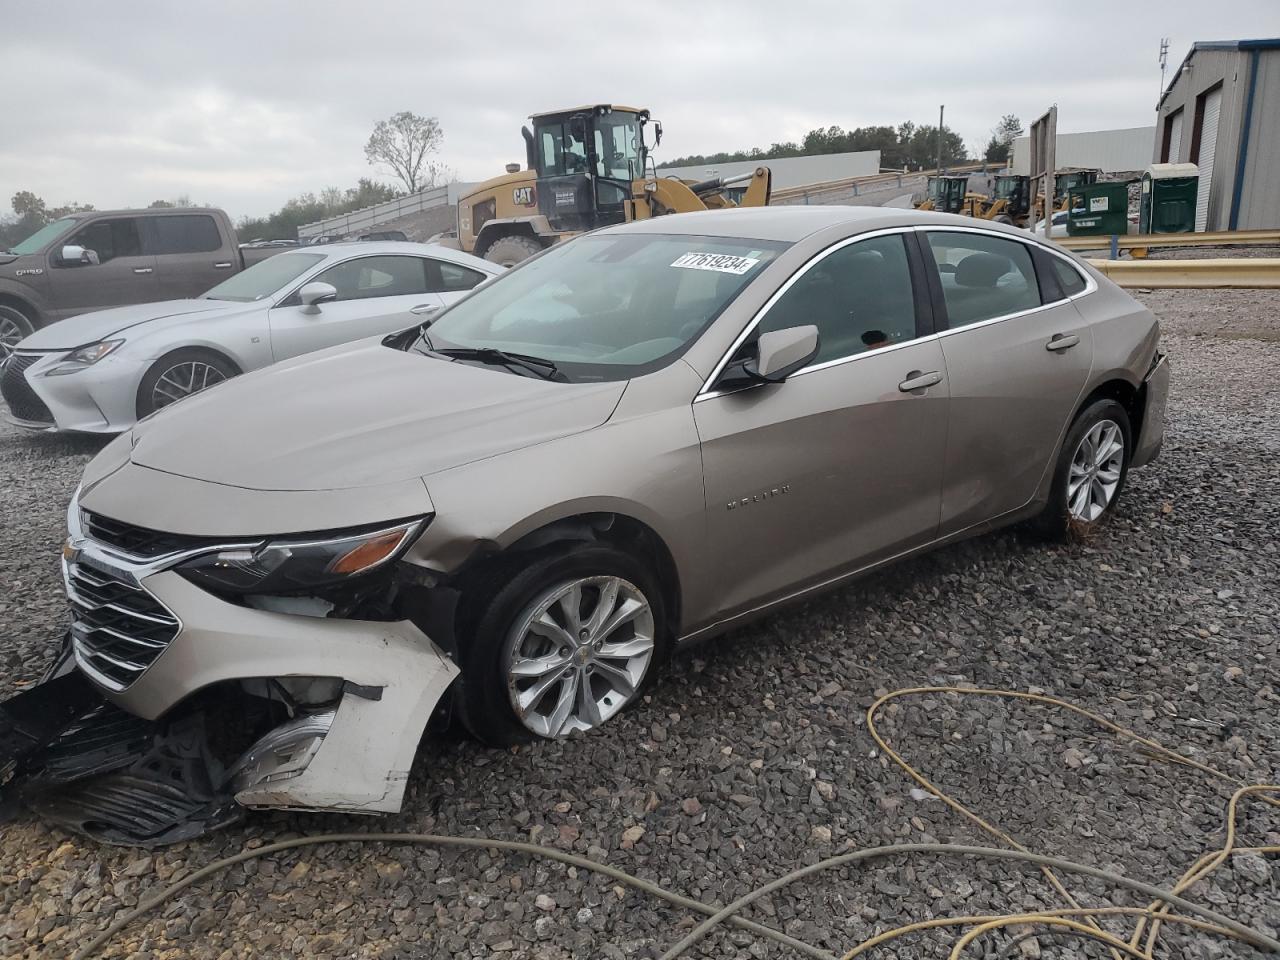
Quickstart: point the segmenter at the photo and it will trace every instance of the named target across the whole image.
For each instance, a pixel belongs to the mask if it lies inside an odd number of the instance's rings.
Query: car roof
[[[941,225],[1000,226],[989,222],[935,212],[871,206],[845,206],[796,205],[792,206],[742,207],[663,216],[608,228],[601,233],[624,232],[695,235],[795,242],[827,228],[844,225],[864,229],[935,224]]]
[[[437,244],[408,241],[371,241],[346,240],[318,245],[309,245],[290,248],[287,252],[320,254],[333,259],[341,259],[356,254],[363,256],[382,254],[411,254],[421,256],[428,255],[437,259],[448,260],[492,274],[505,272],[506,268],[450,247]]]

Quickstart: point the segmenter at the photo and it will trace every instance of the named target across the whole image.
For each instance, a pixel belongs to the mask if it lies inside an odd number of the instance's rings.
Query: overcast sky
[[[442,158],[466,181],[496,175],[505,162],[524,159],[519,127],[529,113],[592,101],[648,106],[665,127],[659,159],[798,139],[812,127],[936,122],[938,103],[946,103],[946,122],[971,145],[984,144],[1000,114],[1014,112],[1027,123],[1056,101],[1061,132],[1153,124],[1159,84],[1158,40],[1169,35],[1171,71],[1194,41],[1280,35],[1280,0],[1166,0],[1158,4],[1079,0],[1068,3],[848,2],[665,2],[625,3],[330,0],[67,3],[5,1],[1,25],[0,214],[15,190],[32,189],[52,206],[78,200],[108,209],[186,194],[240,216],[266,214],[300,192],[347,186],[372,173],[362,152],[374,122],[402,109],[439,117],[445,136]]]

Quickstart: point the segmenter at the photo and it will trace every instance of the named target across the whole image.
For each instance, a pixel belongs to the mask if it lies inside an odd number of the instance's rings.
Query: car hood
[[[73,348],[102,340],[141,324],[197,314],[222,315],[242,311],[255,305],[240,302],[191,299],[146,303],[81,314],[57,322],[38,330],[19,344],[17,349],[44,350],[57,350]]]
[[[257,490],[324,490],[377,485],[417,477],[590,429],[607,421],[621,397],[626,382],[562,384],[510,373],[503,369],[459,363],[390,348],[374,340],[311,354],[236,379],[185,400],[136,426],[130,459],[138,465],[186,477]]]

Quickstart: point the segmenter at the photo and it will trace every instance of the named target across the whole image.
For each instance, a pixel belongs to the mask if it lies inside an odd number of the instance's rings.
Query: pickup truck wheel
[[[472,599],[471,609],[483,611],[473,628],[460,638],[462,674],[458,705],[462,723],[478,740],[502,746],[541,738],[556,739],[601,726],[636,699],[651,680],[665,650],[663,599],[656,580],[638,560],[607,545],[577,545],[573,550],[557,550],[532,557],[528,565],[493,591]]]
[[[182,349],[159,358],[147,371],[140,382],[137,399],[137,414],[140,419],[172,403],[236,376],[239,372],[229,360],[211,351],[196,349]]]
[[[34,332],[35,327],[32,321],[24,312],[13,306],[6,304],[0,304],[0,361],[10,355],[17,344]]]
[[[1131,453],[1131,425],[1125,409],[1114,400],[1100,400],[1091,404],[1077,416],[1064,441],[1056,468],[1049,502],[1044,511],[1033,523],[1037,531],[1050,539],[1063,539],[1073,534],[1087,537],[1113,509],[1123,489]]]
[[[543,248],[541,244],[529,237],[517,235],[502,237],[489,246],[484,255],[484,259],[507,267],[512,267],[540,252]]]

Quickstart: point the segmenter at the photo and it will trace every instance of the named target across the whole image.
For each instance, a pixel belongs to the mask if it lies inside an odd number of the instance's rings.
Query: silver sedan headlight
[[[107,356],[122,345],[125,341],[120,339],[101,341],[80,347],[69,352],[59,360],[58,365],[53,367],[44,373],[45,376],[54,376],[65,375],[77,372],[90,366]]]

